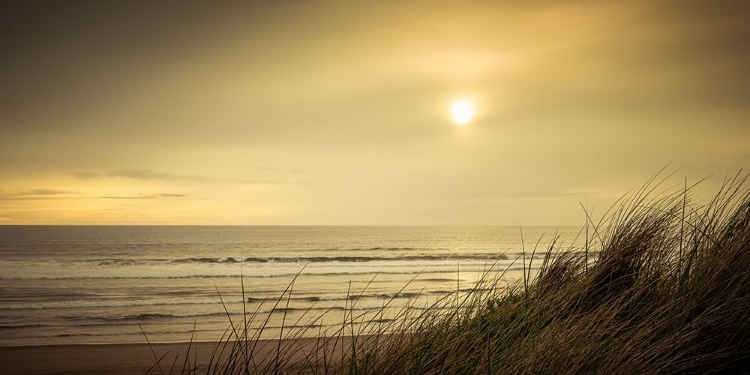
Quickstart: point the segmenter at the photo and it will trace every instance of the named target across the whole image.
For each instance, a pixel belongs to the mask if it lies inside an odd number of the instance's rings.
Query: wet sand
[[[189,343],[152,344],[153,352],[146,343],[140,344],[78,345],[57,345],[0,347],[0,367],[3,374],[129,374],[142,374],[156,363],[154,353],[159,357],[164,356],[160,362],[164,373],[168,373],[174,362],[177,374],[182,368]],[[281,346],[297,349],[287,360],[288,362],[302,359],[316,347],[317,338],[284,339]],[[199,368],[205,369],[216,346],[215,342],[194,343],[190,353],[190,360],[192,364],[196,355]],[[278,340],[263,340],[258,342],[256,352],[259,359],[271,357],[277,350]],[[349,339],[345,337],[337,345],[350,345]],[[225,355],[230,350],[231,343],[225,350]],[[340,352],[331,350],[332,354]],[[330,342],[329,349],[334,346]],[[160,373],[158,368],[154,373]]]

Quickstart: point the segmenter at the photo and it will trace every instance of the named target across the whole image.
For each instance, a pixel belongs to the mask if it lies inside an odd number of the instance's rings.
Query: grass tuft
[[[247,335],[251,321],[238,326],[234,323],[204,373],[212,374],[300,373],[315,374],[488,374],[541,373],[571,374],[586,373],[630,374],[641,373],[717,373],[745,371],[750,367],[750,191],[747,187],[748,175],[737,175],[727,180],[716,196],[707,205],[695,205],[691,196],[694,186],[685,185],[678,193],[654,194],[661,184],[656,175],[641,189],[627,199],[623,198],[596,224],[586,211],[585,244],[582,248],[560,248],[554,238],[536,275],[524,263],[524,279],[508,286],[503,284],[504,271],[492,267],[470,291],[445,297],[426,308],[415,308],[413,301],[397,313],[395,319],[382,319],[391,299],[375,317],[365,321],[364,315],[355,313],[356,298],[344,311],[341,327],[330,333],[317,326],[317,336],[306,344],[296,344],[294,340],[276,340],[274,350],[256,350],[269,342],[260,339],[266,320],[254,335]],[[303,337],[308,328],[283,330],[285,339]],[[186,362],[182,373],[198,372]],[[288,303],[294,279],[285,292]],[[284,294],[276,300],[274,308],[284,300]],[[157,364],[150,371],[163,371]],[[228,355],[221,354],[228,345]]]

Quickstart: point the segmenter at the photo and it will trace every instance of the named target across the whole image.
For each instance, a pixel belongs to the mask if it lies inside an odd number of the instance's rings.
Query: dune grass
[[[701,206],[692,201],[691,186],[672,193],[654,194],[661,183],[656,176],[630,198],[623,199],[598,222],[590,221],[582,232],[585,237],[582,248],[560,247],[554,242],[547,248],[538,273],[524,272],[523,279],[507,288],[502,282],[503,270],[490,271],[470,292],[445,298],[426,309],[403,308],[394,321],[354,315],[352,306],[343,314],[341,327],[335,332],[322,332],[305,348],[290,340],[260,341],[261,330],[249,335],[255,314],[249,311],[244,322],[232,322],[222,344],[217,347],[209,367],[191,367],[189,361],[171,370],[181,373],[234,374],[274,373],[345,374],[434,374],[595,373],[620,374],[671,373],[724,373],[750,370],[750,191],[745,174],[729,178],[712,201]],[[294,280],[274,304],[281,307],[293,292]],[[283,331],[283,338],[301,337],[305,329]],[[259,345],[275,345],[258,359]],[[152,372],[162,371],[156,364]]]

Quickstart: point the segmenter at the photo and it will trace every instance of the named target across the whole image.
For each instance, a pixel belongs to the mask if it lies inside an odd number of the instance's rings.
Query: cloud
[[[160,198],[175,198],[184,197],[188,196],[184,194],[164,193],[158,194],[141,194],[134,196],[100,196],[95,198],[104,199],[112,199],[133,200],[157,199]]]
[[[101,174],[97,172],[79,171],[75,171],[73,172],[69,172],[68,175],[76,178],[84,180],[88,180],[102,178],[102,174]]]
[[[90,197],[75,196],[71,196],[71,194],[78,194],[78,192],[50,189],[31,189],[29,190],[23,190],[11,193],[5,193],[0,190],[0,200],[8,201],[19,200],[41,200],[64,199],[77,199],[88,198]],[[170,193],[159,193],[155,194],[140,194],[133,196],[99,196],[93,198],[102,199],[147,199],[170,198],[177,198],[188,197],[184,194]]]
[[[68,199],[70,194],[77,194],[77,192],[53,189],[30,189],[28,190],[22,190],[10,193],[7,193],[0,191],[0,200],[31,200],[54,199]]]
[[[33,189],[29,190],[23,191],[18,195],[51,195],[68,194],[77,193],[75,192],[52,189]]]
[[[160,172],[158,172],[148,169],[119,169],[106,172],[107,177],[112,177],[129,178],[143,180],[156,180],[179,181],[207,181],[203,177],[191,175],[184,175]]]
[[[97,179],[106,177],[109,178],[127,178],[141,180],[185,181],[207,181],[207,179],[203,177],[194,175],[185,175],[154,171],[155,170],[136,168],[126,168],[124,169],[117,169],[104,172],[82,171],[73,171],[68,173],[68,175],[78,179],[85,180]]]
[[[238,184],[260,184],[283,185],[297,185],[301,182],[290,181],[286,181],[282,179],[211,179],[196,175],[186,175],[155,171],[150,169],[132,168],[125,168],[106,171],[107,172],[77,171],[69,172],[68,175],[82,180],[88,180],[102,178],[125,178],[146,181],[198,182],[208,182]],[[260,166],[259,169],[270,172],[288,174],[296,174],[305,171],[301,168],[280,167]]]
[[[259,166],[258,168],[265,171],[274,172],[279,172],[292,174],[293,173],[300,173],[304,171],[305,170],[301,168],[289,167],[283,167],[263,166]]]

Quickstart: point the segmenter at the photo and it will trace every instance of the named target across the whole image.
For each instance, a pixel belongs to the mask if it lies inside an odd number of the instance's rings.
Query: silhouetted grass
[[[558,248],[553,239],[538,273],[532,276],[531,264],[520,281],[506,288],[501,282],[503,270],[490,271],[469,293],[443,298],[428,309],[403,308],[393,321],[354,315],[354,306],[347,306],[340,329],[331,333],[320,332],[306,348],[292,340],[275,340],[276,350],[265,351],[265,358],[256,358],[257,346],[270,343],[259,339],[262,329],[249,336],[247,328],[254,322],[233,323],[220,350],[230,349],[228,356],[216,351],[210,367],[199,371],[212,374],[297,373],[326,374],[429,374],[599,373],[614,374],[737,372],[750,370],[750,192],[746,186],[747,175],[729,179],[714,199],[704,206],[692,203],[690,186],[672,194],[653,194],[660,184],[655,177],[629,199],[623,199],[598,223],[589,222],[584,248]],[[283,337],[292,339],[303,336],[307,329],[286,330]],[[289,301],[294,281],[274,305]],[[192,373],[196,368],[183,368],[183,373]]]

